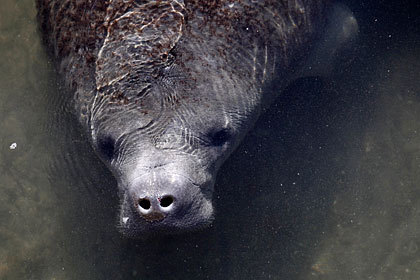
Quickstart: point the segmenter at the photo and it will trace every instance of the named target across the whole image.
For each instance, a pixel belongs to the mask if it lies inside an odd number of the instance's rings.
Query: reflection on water
[[[0,187],[0,279],[420,279],[420,78],[420,44],[414,33],[416,29],[383,23],[388,17],[397,22],[402,12],[386,15],[395,8],[374,9],[365,2],[352,8],[360,19],[361,35],[358,56],[351,65],[341,66],[333,80],[303,79],[290,86],[264,116],[220,171],[215,192],[216,220],[212,227],[204,231],[185,235],[155,238],[145,242],[122,239],[115,228],[118,203],[116,185],[113,178],[93,153],[70,111],[71,107],[45,55],[36,30],[34,5],[31,0],[3,0],[0,10]],[[15,150],[9,147],[16,142]]]

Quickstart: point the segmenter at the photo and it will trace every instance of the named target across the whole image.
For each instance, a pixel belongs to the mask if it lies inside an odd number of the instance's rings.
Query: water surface
[[[0,11],[0,160],[0,279],[360,279],[420,279],[420,55],[419,24],[414,7],[395,1],[377,7],[374,1],[347,1],[359,21],[361,33],[353,60],[339,65],[329,79],[305,78],[290,86],[264,115],[219,173],[215,196],[216,220],[212,227],[201,232],[177,236],[156,238],[146,241],[123,240],[116,228],[118,201],[116,184],[109,172],[96,157],[71,112],[69,101],[44,51],[37,32],[35,7],[31,0],[3,0]]]

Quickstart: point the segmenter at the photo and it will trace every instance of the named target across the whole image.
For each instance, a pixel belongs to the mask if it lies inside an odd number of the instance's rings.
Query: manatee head
[[[244,133],[252,123],[249,118],[252,103],[240,98],[233,84],[226,84],[223,91],[218,92],[209,84],[222,83],[218,75],[194,85],[182,83],[187,79],[183,70],[176,67],[168,67],[155,78],[147,81],[139,80],[139,75],[133,73],[113,85],[101,88],[94,102],[92,109],[90,123],[93,146],[103,160],[107,164],[117,180],[122,200],[119,221],[121,231],[126,235],[132,237],[144,237],[156,233],[177,233],[206,227],[212,222],[214,214],[212,195],[216,174],[220,166],[237,144]]]

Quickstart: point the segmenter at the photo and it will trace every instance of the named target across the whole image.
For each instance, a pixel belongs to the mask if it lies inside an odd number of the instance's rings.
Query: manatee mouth
[[[146,176],[142,176],[129,186],[125,188],[120,188],[125,190],[122,199],[122,206],[120,212],[119,230],[126,236],[133,238],[143,238],[155,233],[164,234],[173,234],[196,230],[209,226],[213,220],[213,207],[209,195],[202,192],[202,188],[194,184],[183,176],[172,174],[161,174],[151,173]]]

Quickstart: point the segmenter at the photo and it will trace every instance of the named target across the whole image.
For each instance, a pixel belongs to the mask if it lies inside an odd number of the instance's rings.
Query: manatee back
[[[150,55],[166,53],[176,53],[180,56],[175,63],[183,70],[183,77],[204,84],[207,77],[201,73],[212,71],[213,80],[225,80],[215,69],[223,68],[237,76],[233,83],[241,79],[246,80],[257,88],[272,87],[274,83],[285,80],[291,63],[298,58],[304,55],[308,45],[312,40],[324,10],[325,1],[295,0],[236,1],[230,0],[214,0],[206,1],[196,0],[174,1],[118,0],[105,1],[89,0],[36,0],[39,20],[45,41],[56,59],[59,70],[71,92],[75,93],[74,99],[77,113],[85,125],[89,120],[89,112],[100,87],[107,86],[126,73],[134,73],[146,64],[138,59],[139,50],[123,46],[118,46],[118,42],[137,41],[145,41],[144,26],[149,25],[148,34],[154,33],[164,37],[176,26],[179,30],[179,36],[174,44],[157,43],[148,45]],[[160,55],[155,58],[151,67],[153,71],[142,75],[152,75],[135,88],[149,88],[147,81],[155,79],[163,80],[161,70],[169,65],[156,60],[168,60],[168,56]],[[180,8],[174,8],[180,17],[161,20],[168,6]],[[132,80],[121,80],[116,81],[125,86],[119,86],[114,91],[124,96],[123,88]],[[120,60],[117,64],[111,57],[118,49],[124,50],[118,54]],[[100,49],[108,51],[108,56],[100,59]],[[206,69],[209,59],[214,61],[213,65]],[[106,38],[114,43],[105,47]],[[181,68],[188,63],[194,66]],[[141,11],[141,17],[133,17]],[[151,17],[151,23],[146,19]],[[119,29],[114,28],[119,25]]]

